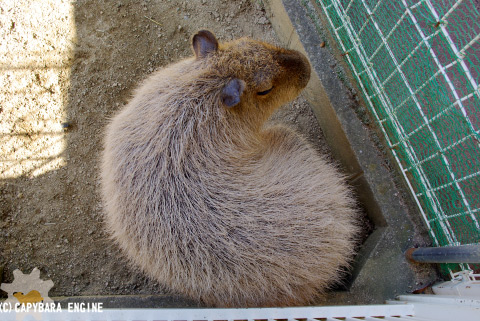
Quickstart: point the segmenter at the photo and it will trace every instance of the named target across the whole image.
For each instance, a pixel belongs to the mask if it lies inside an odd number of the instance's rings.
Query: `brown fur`
[[[296,97],[305,86],[310,76],[310,67],[305,57],[297,52],[244,38],[219,45],[211,33],[202,30],[192,39],[196,56],[169,66],[151,75],[136,92],[130,103],[116,115],[107,128],[102,170],[103,197],[106,204],[106,223],[111,233],[131,261],[153,278],[175,291],[214,306],[272,306],[305,304],[338,279],[341,271],[352,257],[354,238],[357,231],[353,201],[343,179],[334,167],[321,158],[303,139],[289,129],[279,125],[265,127],[265,122],[276,108]],[[221,102],[227,82],[236,78],[244,86],[239,104],[229,108]],[[257,95],[273,87],[272,92],[262,96]]]

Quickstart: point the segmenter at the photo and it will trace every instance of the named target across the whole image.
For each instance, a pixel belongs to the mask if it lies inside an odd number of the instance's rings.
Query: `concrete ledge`
[[[328,33],[317,18],[318,14],[315,5],[305,0],[266,0],[265,5],[271,17],[270,21],[285,47],[298,50],[306,54],[313,66],[312,79],[306,89],[306,96],[310,103],[334,156],[341,164],[348,175],[353,178],[351,181],[359,200],[376,228],[360,249],[354,264],[348,291],[333,291],[325,304],[359,304],[380,303],[388,299],[394,299],[396,295],[406,293],[414,289],[417,278],[413,269],[405,260],[403,253],[408,248],[413,246],[413,239],[420,237],[418,229],[423,227],[412,223],[410,214],[416,215],[410,204],[406,203],[400,195],[406,195],[404,191],[398,189],[384,156],[376,147],[375,141],[379,140],[362,122],[358,114],[359,105],[345,72],[332,53],[335,51],[324,44],[329,42]]]

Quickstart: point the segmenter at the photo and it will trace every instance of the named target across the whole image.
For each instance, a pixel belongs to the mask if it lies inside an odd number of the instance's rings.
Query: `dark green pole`
[[[407,259],[413,262],[426,263],[480,263],[480,244],[474,244],[472,245],[449,246],[441,247],[411,248],[406,251],[405,255]]]

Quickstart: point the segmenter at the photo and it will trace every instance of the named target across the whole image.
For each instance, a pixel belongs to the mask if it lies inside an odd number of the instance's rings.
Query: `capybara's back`
[[[153,74],[139,87],[130,103],[115,116],[107,128],[102,168],[102,185],[107,227],[130,260],[150,276],[175,291],[213,306],[277,306],[306,304],[336,281],[353,254],[354,237],[358,231],[353,201],[342,177],[333,166],[322,159],[304,140],[289,129],[280,125],[264,125],[275,109],[296,97],[306,85],[310,76],[310,65],[302,54],[245,38],[219,45],[213,33],[202,30],[192,38],[195,56],[167,67]]]

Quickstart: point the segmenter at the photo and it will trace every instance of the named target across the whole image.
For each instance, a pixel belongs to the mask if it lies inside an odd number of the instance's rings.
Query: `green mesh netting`
[[[432,240],[438,246],[476,243],[480,241],[480,16],[480,0],[460,1],[412,0],[316,0],[327,20],[344,58],[350,67],[363,93],[364,98],[383,133],[390,148],[408,184],[429,229]],[[479,268],[465,265],[443,265],[444,270],[454,269]]]

